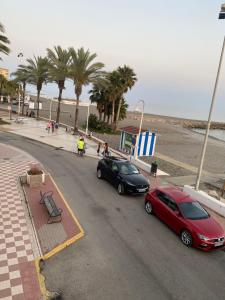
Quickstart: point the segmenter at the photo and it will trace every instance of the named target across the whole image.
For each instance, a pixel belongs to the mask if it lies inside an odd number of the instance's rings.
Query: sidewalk
[[[36,140],[43,143],[72,152],[75,152],[77,149],[77,141],[79,137],[66,132],[64,128],[59,128],[52,133],[50,130],[49,134],[46,128],[47,122],[43,121],[36,121],[36,119],[24,117],[23,119],[23,123],[16,123],[15,120],[11,120],[11,125],[3,125],[0,127],[7,131]],[[86,153],[89,156],[97,157],[97,147],[96,143],[88,139],[85,139],[86,145],[87,146]],[[4,120],[9,122],[8,118],[3,118]]]
[[[38,249],[35,242],[35,238],[32,232],[32,228],[29,223],[20,191],[18,181],[18,176],[22,175],[27,169],[29,164],[34,160],[23,152],[15,148],[0,144],[0,172],[1,176],[0,185],[0,299],[11,300],[29,299],[38,300],[42,299],[37,273],[35,265],[35,260],[39,255]]]
[[[50,257],[67,246],[71,244],[77,240],[84,235],[83,231],[67,204],[62,195],[58,189],[51,176],[47,174],[45,177],[45,183],[41,185],[41,187],[36,188],[28,186],[26,183],[23,187],[29,207],[31,212],[31,216],[34,223],[41,249],[43,258],[46,259]],[[53,223],[48,224],[49,216],[45,205],[40,203],[41,197],[40,190],[43,194],[47,192],[52,192],[52,196],[57,207],[62,209],[61,222],[52,222],[57,220],[53,219],[53,218],[49,220]]]

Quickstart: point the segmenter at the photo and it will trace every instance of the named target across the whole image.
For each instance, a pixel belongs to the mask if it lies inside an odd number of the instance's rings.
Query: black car
[[[98,162],[97,171],[97,177],[100,179],[104,178],[114,185],[117,189],[119,194],[130,193],[134,193],[139,194],[148,192],[149,188],[149,182],[140,172],[137,167],[128,161],[124,159],[113,157],[107,157],[109,158],[104,158]]]

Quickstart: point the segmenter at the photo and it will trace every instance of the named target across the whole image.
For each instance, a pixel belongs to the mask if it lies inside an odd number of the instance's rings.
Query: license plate
[[[221,242],[215,242],[214,246],[217,247],[223,245],[224,242],[223,241]]]
[[[146,190],[146,188],[141,188],[143,189],[138,189],[138,192],[145,192]]]

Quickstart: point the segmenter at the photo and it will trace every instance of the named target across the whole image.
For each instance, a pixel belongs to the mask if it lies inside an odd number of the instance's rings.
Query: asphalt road
[[[7,133],[0,133],[0,141],[17,147],[26,151],[42,162],[53,176],[79,220],[85,231],[85,237],[47,261],[44,270],[47,286],[51,290],[62,290],[64,299],[122,300],[129,299],[167,299],[210,300],[225,299],[225,253],[221,251],[206,253],[193,249],[187,248],[181,244],[178,237],[154,216],[149,216],[144,212],[143,197],[121,196],[107,182],[96,179],[96,161],[86,157],[80,158],[61,150],[56,150],[46,145]]]

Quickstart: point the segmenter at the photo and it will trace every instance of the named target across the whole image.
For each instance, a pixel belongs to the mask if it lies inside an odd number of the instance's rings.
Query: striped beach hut
[[[134,155],[136,144],[137,142],[137,155],[140,156],[153,156],[154,154],[155,147],[156,141],[156,134],[147,130],[142,129],[140,135],[141,136],[138,136],[139,130],[139,128],[134,126],[128,126],[126,127],[120,128],[121,133],[119,150],[128,154]]]

